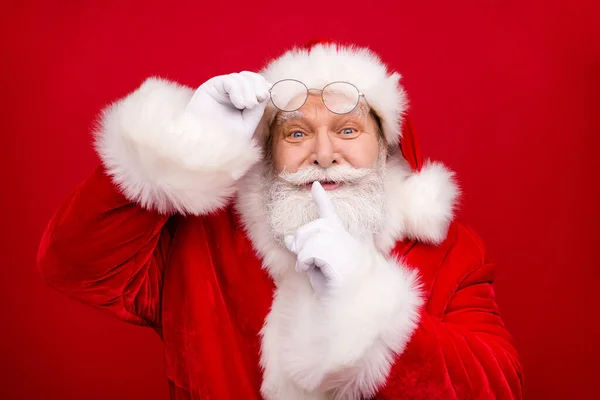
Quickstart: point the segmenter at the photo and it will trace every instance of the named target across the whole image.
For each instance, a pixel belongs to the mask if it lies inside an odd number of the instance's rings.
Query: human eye
[[[346,139],[353,138],[357,137],[360,133],[361,132],[357,129],[353,127],[348,126],[343,128],[339,131],[339,133],[342,138]]]
[[[304,131],[297,129],[292,129],[286,133],[285,138],[287,141],[294,142],[298,142],[303,140],[307,135]]]

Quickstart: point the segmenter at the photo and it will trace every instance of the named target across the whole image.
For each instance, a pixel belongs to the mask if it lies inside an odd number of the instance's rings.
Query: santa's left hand
[[[351,235],[344,227],[336,213],[333,205],[328,195],[319,182],[313,182],[311,192],[318,209],[319,218],[301,227],[296,231],[296,235],[288,235],[285,239],[286,247],[297,257],[296,268],[297,272],[306,272],[316,293],[320,297],[328,294],[331,288],[344,286],[350,282],[354,282],[359,275],[367,268],[369,260],[367,245]]]

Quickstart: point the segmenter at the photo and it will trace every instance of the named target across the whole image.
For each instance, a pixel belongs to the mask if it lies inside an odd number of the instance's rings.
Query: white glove
[[[203,118],[208,118],[218,124],[223,124],[228,132],[239,133],[242,137],[251,138],[263,114],[269,98],[269,83],[260,75],[252,72],[244,71],[243,72],[213,77],[200,86],[195,92],[186,109],[186,113],[195,114]]]
[[[311,192],[317,206],[320,218],[309,223],[299,228],[295,235],[288,235],[285,239],[286,248],[297,257],[296,271],[308,273],[311,284],[319,297],[326,296],[332,287],[341,287],[355,280],[362,272],[368,268],[369,258],[368,247],[349,233],[344,227],[336,213],[333,205],[328,195],[319,182],[313,182]]]

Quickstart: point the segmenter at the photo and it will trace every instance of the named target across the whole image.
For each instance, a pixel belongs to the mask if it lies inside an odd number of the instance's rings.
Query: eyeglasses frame
[[[270,99],[273,105],[279,110],[285,112],[293,112],[299,110],[306,102],[311,91],[320,91],[321,93],[320,97],[322,102],[327,109],[331,112],[337,115],[344,115],[350,113],[355,110],[358,106],[360,102],[361,97],[368,103],[364,94],[353,84],[349,82],[345,81],[337,81],[331,82],[326,85],[321,89],[313,88],[309,88],[301,81],[296,79],[286,78],[287,79],[282,79],[274,83],[269,90]],[[330,109],[325,102],[323,95],[323,93],[327,87],[337,83],[344,83],[350,85],[355,88],[358,94],[358,100],[355,105],[352,109],[346,112],[342,113],[336,112]],[[306,88],[306,97],[303,103],[298,107],[292,110],[283,110],[278,107],[273,101],[271,92],[273,87],[274,87],[279,83],[285,81],[294,81],[299,83]]]

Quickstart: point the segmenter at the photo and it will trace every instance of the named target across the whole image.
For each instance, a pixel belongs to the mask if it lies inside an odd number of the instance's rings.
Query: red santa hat
[[[367,48],[333,42],[327,39],[318,38],[310,41],[303,47],[294,48],[268,63],[261,72],[267,81],[274,82],[285,79],[295,79],[304,83],[307,87],[318,88],[335,81],[347,81],[356,86],[364,95],[367,102],[380,119],[383,134],[391,148],[395,148],[399,144],[403,155],[414,171],[420,171],[422,162],[410,122],[406,116],[408,105],[406,93],[399,82],[401,75],[388,67],[374,52]],[[270,122],[278,110],[270,103],[265,114]]]

